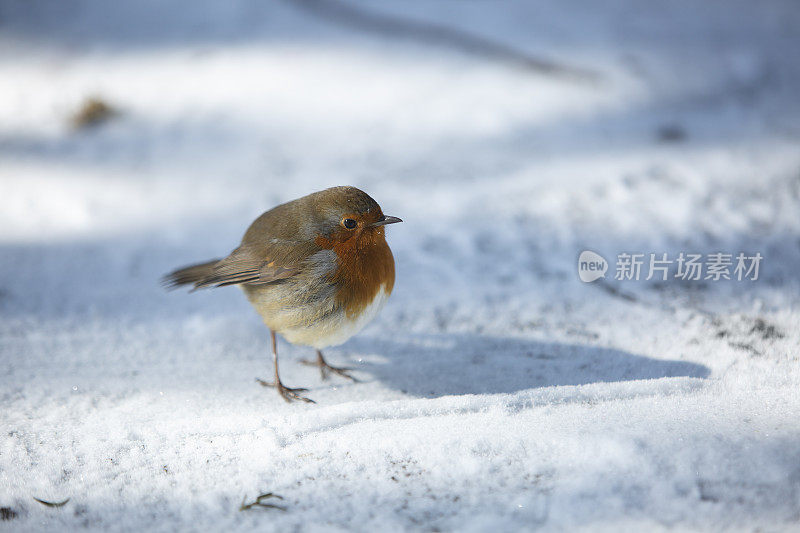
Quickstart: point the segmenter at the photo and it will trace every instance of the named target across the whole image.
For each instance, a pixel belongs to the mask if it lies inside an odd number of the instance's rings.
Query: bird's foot
[[[336,367],[328,364],[323,357],[321,353],[318,350],[318,356],[316,360],[301,360],[300,363],[308,366],[319,366],[322,380],[327,380],[329,373],[333,373],[351,380],[354,382],[359,382],[359,380],[351,375],[350,374],[351,368],[341,367]]]
[[[316,403],[316,402],[306,397],[300,395],[299,393],[309,391],[305,388],[293,388],[285,387],[279,379],[275,382],[269,382],[256,378],[256,381],[262,386],[276,388],[278,392],[285,401],[290,403],[293,401],[301,401],[309,403]]]

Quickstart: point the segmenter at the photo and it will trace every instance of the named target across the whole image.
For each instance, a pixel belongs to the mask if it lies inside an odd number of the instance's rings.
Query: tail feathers
[[[182,286],[190,284],[194,286],[192,290],[209,286],[207,280],[214,275],[214,267],[221,259],[216,259],[207,262],[189,266],[173,271],[162,278],[162,283],[166,289],[170,290]]]

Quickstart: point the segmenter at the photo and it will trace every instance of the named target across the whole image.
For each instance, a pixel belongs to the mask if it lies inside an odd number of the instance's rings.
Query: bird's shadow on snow
[[[363,354],[380,354],[386,358],[363,356],[357,368],[396,390],[418,397],[437,397],[451,395],[509,393],[533,388],[678,377],[707,378],[711,371],[706,366],[688,361],[656,359],[615,349],[586,345],[528,340],[471,334],[443,334],[439,335],[412,335],[405,341],[389,341],[372,338],[357,338],[350,341],[349,347]]]

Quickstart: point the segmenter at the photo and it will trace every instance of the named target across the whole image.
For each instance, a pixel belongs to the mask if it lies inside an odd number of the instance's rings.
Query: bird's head
[[[384,226],[402,221],[399,217],[384,215],[378,203],[364,192],[354,187],[343,186],[328,189],[315,193],[313,201],[317,215],[318,231],[320,244],[327,248],[335,244],[366,245],[378,242],[384,238]]]

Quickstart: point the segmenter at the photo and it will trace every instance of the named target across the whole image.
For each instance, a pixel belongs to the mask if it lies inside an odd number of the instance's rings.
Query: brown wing
[[[278,264],[276,260],[262,253],[253,246],[242,245],[225,258],[215,263],[208,275],[195,282],[195,288],[218,287],[236,284],[264,284],[296,275],[299,271],[298,266]]]
[[[290,261],[284,255],[284,262],[273,258],[282,254],[269,254],[266,247],[243,244],[224,259],[212,261],[179,269],[164,277],[164,284],[169,288],[190,284],[194,285],[193,290],[212,287],[218,287],[236,284],[265,284],[296,275],[300,270],[298,265]]]
[[[314,214],[306,205],[296,200],[276,207],[264,213],[254,221],[248,229],[239,247],[224,259],[208,262],[179,269],[165,276],[164,282],[169,288],[193,283],[195,289],[240,284],[251,284],[260,285],[291,277],[300,273],[307,258],[322,249],[313,240],[298,234],[297,228],[304,222],[313,221]]]

